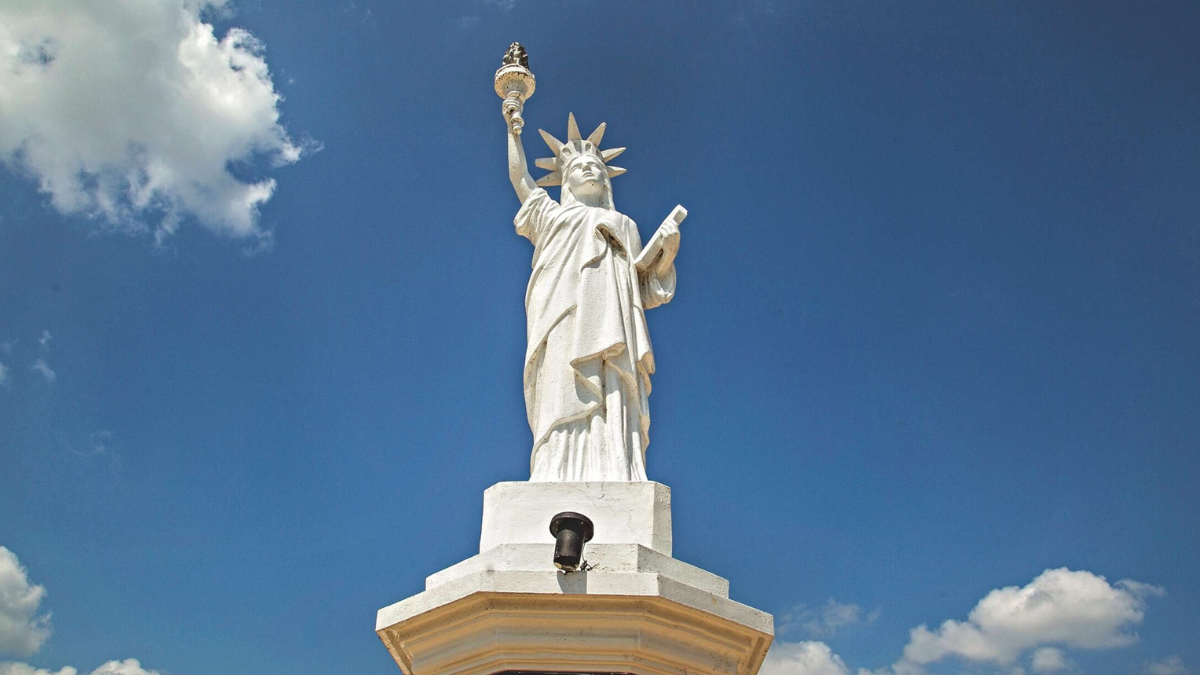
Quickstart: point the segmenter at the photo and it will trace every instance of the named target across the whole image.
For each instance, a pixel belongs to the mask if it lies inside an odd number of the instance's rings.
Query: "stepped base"
[[[485,531],[480,554],[426,578],[426,591],[378,611],[376,632],[406,675],[495,675],[504,671],[535,671],[565,673],[624,673],[634,675],[756,675],[774,636],[772,616],[729,599],[727,580],[670,557],[669,489],[656,483],[594,484],[501,483],[485,492]],[[583,549],[587,572],[560,573],[552,564],[553,542],[546,529],[551,516],[561,510],[576,510],[594,519],[597,537]],[[488,538],[488,522],[516,523],[516,527],[499,527]],[[637,541],[613,542],[614,538],[650,540],[658,550]],[[544,520],[542,537],[527,523]],[[516,506],[537,502],[533,509]]]

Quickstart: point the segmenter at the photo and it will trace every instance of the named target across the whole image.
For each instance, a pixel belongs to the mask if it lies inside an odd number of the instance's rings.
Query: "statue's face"
[[[602,161],[589,155],[585,156],[573,161],[568,168],[564,185],[578,198],[597,198],[602,194],[607,176],[606,168]]]

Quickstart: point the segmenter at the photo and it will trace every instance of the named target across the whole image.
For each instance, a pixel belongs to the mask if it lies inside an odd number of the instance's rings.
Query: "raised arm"
[[[520,201],[524,203],[537,187],[535,182],[529,172],[520,134],[514,132],[511,116],[514,111],[506,106],[504,110],[504,115],[508,136],[508,162],[510,181]]]

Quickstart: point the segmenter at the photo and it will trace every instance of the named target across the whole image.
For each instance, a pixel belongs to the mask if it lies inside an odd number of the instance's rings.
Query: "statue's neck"
[[[602,208],[604,206],[601,195],[578,195],[572,192],[570,193],[570,202],[580,205],[598,208]]]

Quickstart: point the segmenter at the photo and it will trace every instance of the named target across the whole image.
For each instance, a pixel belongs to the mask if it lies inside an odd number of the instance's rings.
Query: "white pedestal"
[[[727,580],[672,558],[669,488],[656,483],[638,483],[501,483],[485,491],[482,553],[426,578],[426,591],[378,611],[376,632],[406,675],[489,675],[512,670],[570,673],[626,673],[634,675],[756,675],[774,636],[771,615],[730,600]],[[595,523],[595,538],[583,548],[587,571],[560,573],[552,563],[554,543],[547,530],[552,515],[567,510],[585,514]]]
[[[550,520],[558,513],[569,511],[585,514],[595,525],[593,544],[628,543],[639,544],[670,557],[672,551],[672,534],[670,489],[661,483],[648,482],[501,482],[485,490],[480,554],[502,544],[554,543],[549,531]]]

